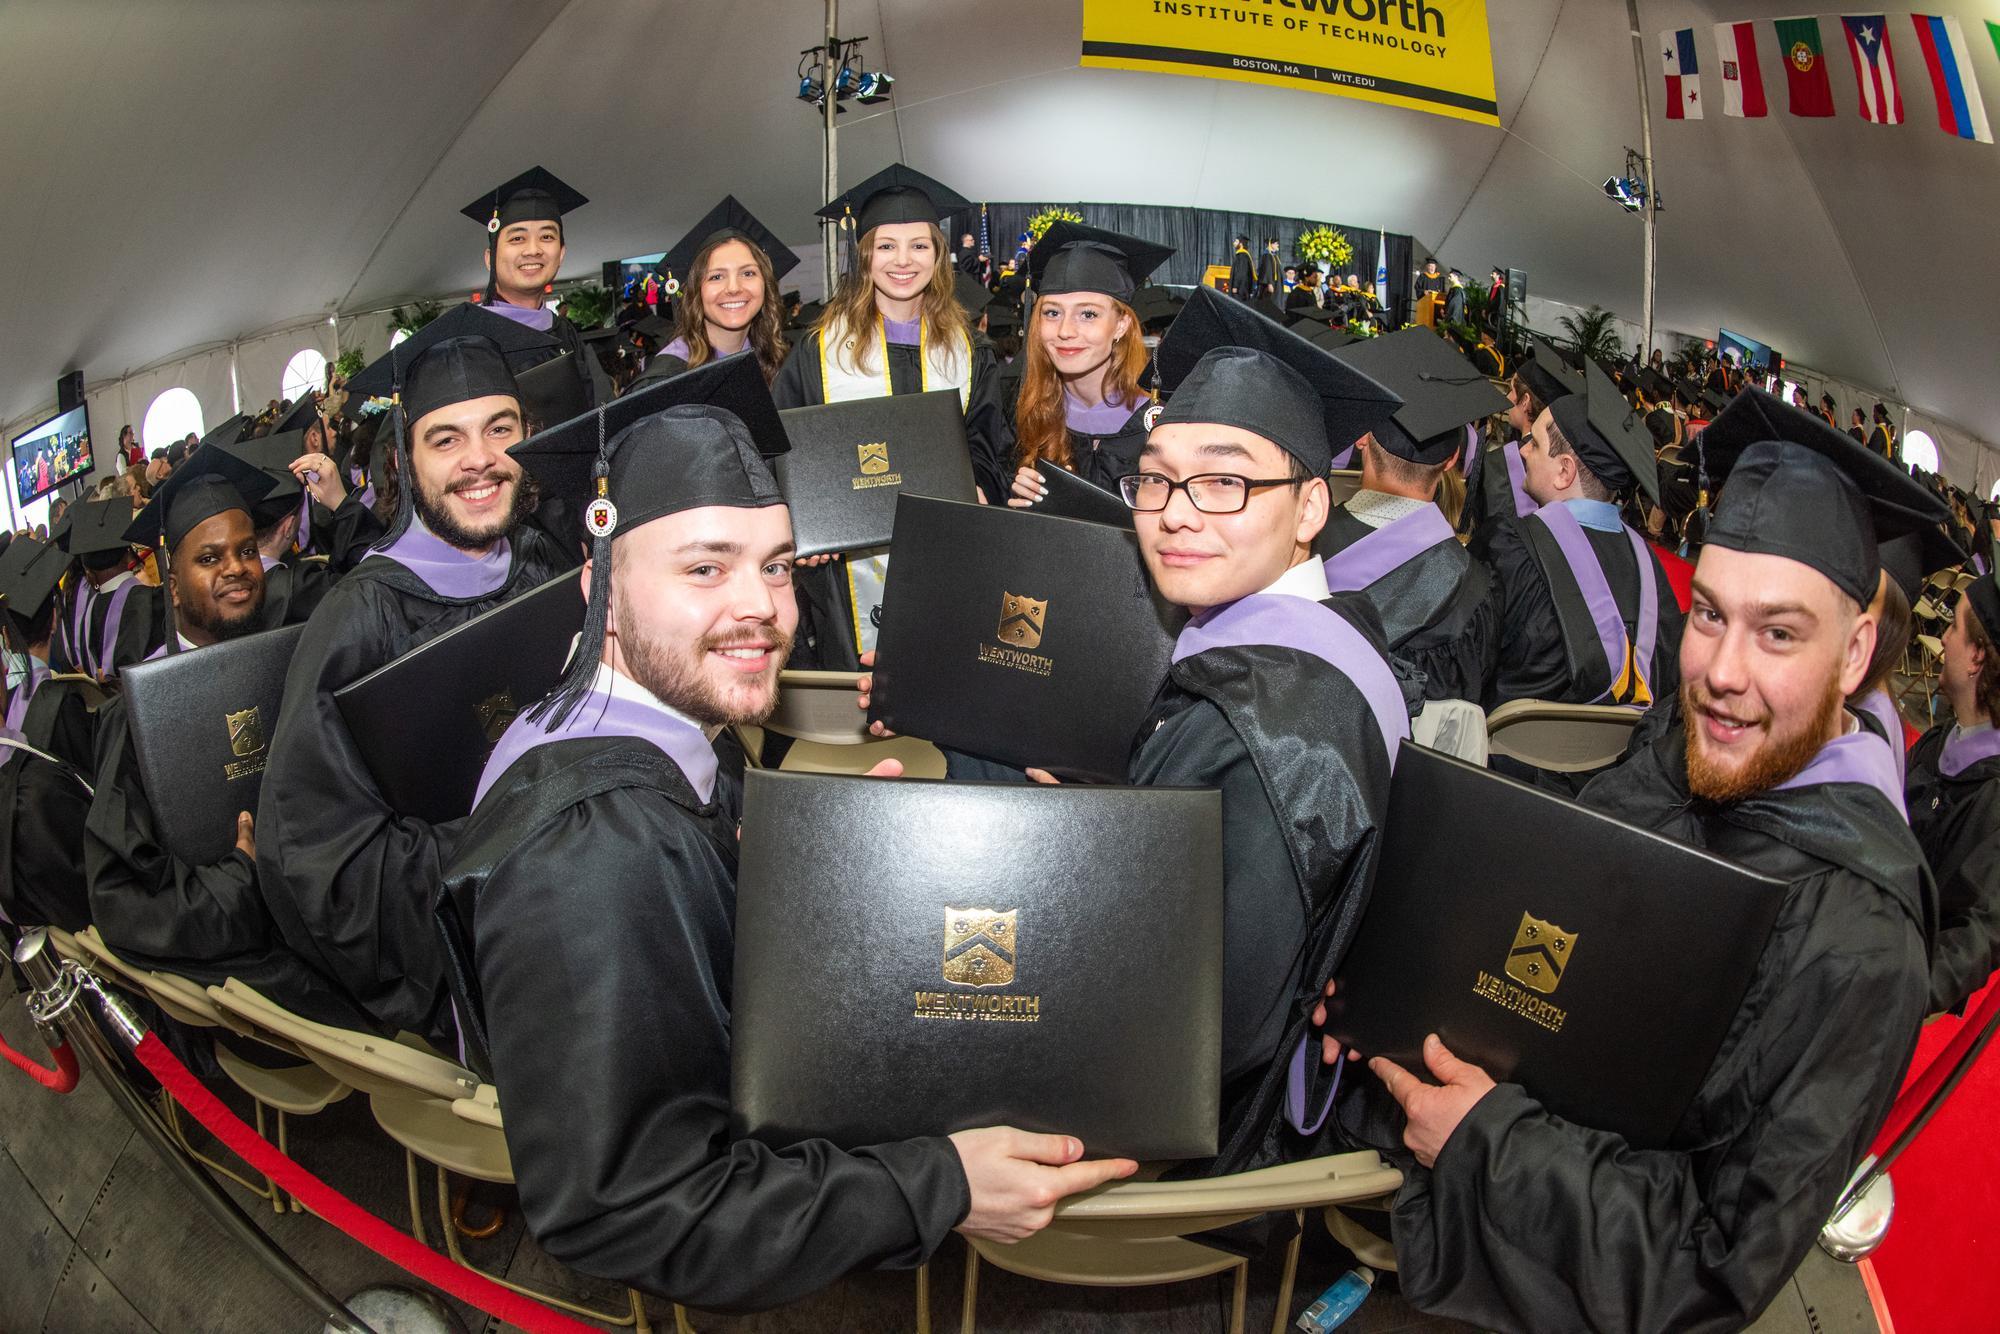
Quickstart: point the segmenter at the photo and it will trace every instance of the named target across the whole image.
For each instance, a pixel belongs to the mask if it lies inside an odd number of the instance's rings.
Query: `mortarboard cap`
[[[261,530],[276,522],[298,506],[302,487],[298,479],[290,470],[290,465],[307,451],[303,430],[294,429],[244,441],[224,447],[227,452],[259,469],[271,484],[270,489],[253,503],[251,510],[254,525]]]
[[[985,310],[989,331],[996,333],[1015,330],[1021,326],[1019,310],[1012,302],[1004,300],[992,300],[985,306]]]
[[[1461,353],[1429,329],[1416,327],[1357,343],[1332,353],[1339,361],[1366,374],[1401,397],[1404,404],[1373,433],[1378,443],[1392,455],[1426,467],[1441,463],[1464,451],[1466,425],[1509,408],[1508,400]]]
[[[164,540],[167,559],[193,528],[217,515],[236,508],[252,516],[254,503],[270,491],[273,480],[255,465],[219,446],[203,446],[155,488],[147,505],[133,518],[122,536],[133,545],[152,546]]]
[[[1965,588],[1965,594],[1960,605],[1970,607],[1989,640],[2000,642],[2000,543],[1988,538],[1987,571],[1976,576]]]
[[[712,244],[727,239],[745,240],[762,250],[771,263],[774,281],[783,277],[799,264],[799,258],[733,196],[729,194],[664,254],[655,268],[667,276],[678,276],[684,283],[690,279],[692,267],[699,253]]]
[[[70,562],[69,556],[51,542],[47,543],[31,537],[20,537],[9,546],[4,569],[0,569],[0,606],[24,625],[34,619],[52,598]]]
[[[1583,393],[1561,397],[1547,409],[1584,464],[1600,481],[1614,492],[1626,491],[1636,482],[1648,497],[1657,503],[1659,496],[1658,469],[1654,443],[1629,402],[1595,361],[1585,360]]]
[[[1864,607],[1872,601],[1881,571],[1878,542],[1945,521],[1947,510],[1942,501],[1890,460],[1874,454],[1816,415],[1783,403],[1759,389],[1740,392],[1698,438],[1709,477],[1726,481],[1705,542],[1748,553],[1778,555],[1815,569]]]
[[[134,517],[129,497],[120,495],[108,499],[76,503],[66,512],[61,535],[52,530],[51,539],[72,557],[81,557],[99,553],[129,550],[131,545],[124,536]]]
[[[1530,392],[1546,407],[1563,397],[1582,392],[1583,383],[1568,367],[1554,347],[1538,337],[1530,337],[1532,356],[1519,363],[1518,371]]]
[[[954,274],[954,294],[957,302],[971,320],[976,321],[991,300],[991,293],[977,277],[963,272]]]
[[[295,432],[302,433],[320,420],[316,395],[310,389],[301,394],[300,399],[272,425],[272,434]]]
[[[669,341],[673,334],[675,326],[674,322],[657,315],[649,315],[635,323],[632,327],[633,333],[662,342]]]
[[[1665,402],[1673,393],[1673,385],[1664,375],[1648,367],[1640,370],[1636,375],[1639,386],[1650,400],[1656,403]]]
[[[1131,306],[1138,287],[1175,252],[1172,248],[1124,234],[1063,220],[1053,223],[1030,254],[1031,288],[1045,296],[1095,291]]]
[[[1402,402],[1392,391],[1241,302],[1205,287],[1198,289],[1161,342],[1156,354],[1157,377],[1173,394],[1158,423],[1192,422],[1228,424],[1263,436],[1300,461],[1312,476],[1324,476],[1335,453],[1386,422]]]
[[[246,414],[238,412],[223,421],[200,438],[197,447],[213,445],[218,446],[233,444],[242,439],[251,425],[251,420]]]
[[[520,222],[549,220],[560,223],[564,215],[588,204],[587,198],[545,169],[538,165],[485,193],[461,209],[464,215],[495,233],[504,227]]]
[[[372,397],[390,398],[401,392],[403,408],[410,423],[438,408],[477,397],[504,395],[520,398],[507,358],[557,346],[553,337],[467,302],[445,312],[355,376],[350,383],[350,401]]]
[[[1714,389],[1705,388],[1700,391],[1699,402],[1712,416],[1720,413],[1728,407],[1730,399]]]
[[[1925,580],[1933,573],[1966,562],[1966,553],[1937,525],[1927,525],[1903,534],[1878,540],[1878,555],[1881,567],[1912,604],[1917,601]]]
[[[817,216],[838,222],[852,216],[858,237],[881,225],[914,222],[939,223],[950,214],[973,207],[970,202],[935,179],[899,163],[894,164],[844,192],[817,211]]]

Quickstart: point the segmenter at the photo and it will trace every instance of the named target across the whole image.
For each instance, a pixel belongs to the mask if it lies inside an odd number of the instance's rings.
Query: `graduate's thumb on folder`
[[[1435,1033],[1425,1038],[1422,1055],[1429,1071],[1440,1083],[1431,1085],[1385,1057],[1377,1057],[1367,1063],[1402,1108],[1408,1121],[1403,1140],[1423,1167],[1430,1168],[1458,1126],[1476,1103],[1496,1086],[1482,1068],[1454,1056]]]
[[[870,706],[872,701],[873,677],[872,669],[876,666],[877,650],[870,650],[860,655],[858,661],[865,670],[856,677],[857,706],[865,712]],[[881,722],[876,721],[869,724],[868,731],[872,735],[881,739],[897,735]]]
[[[970,1208],[956,1230],[988,1240],[1009,1243],[1019,1241],[1047,1226],[1062,1198],[1132,1175],[1138,1165],[1130,1159],[1081,1160],[1085,1146],[1071,1136],[1029,1133],[1012,1127],[990,1127],[954,1133],[949,1137],[960,1158],[968,1183]]]
[[[237,818],[237,832],[235,848],[254,861],[257,855],[254,834],[254,822],[250,811],[241,811]]]

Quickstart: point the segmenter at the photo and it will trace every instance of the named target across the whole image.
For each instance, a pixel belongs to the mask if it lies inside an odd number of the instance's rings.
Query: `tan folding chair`
[[[1358,470],[1336,470],[1329,473],[1328,480],[1331,506],[1338,507],[1354,496],[1362,487],[1362,473]]]
[[[1623,755],[1631,730],[1643,716],[1640,711],[1620,706],[1566,704],[1539,700],[1512,700],[1487,715],[1488,750],[1543,770],[1568,773],[1585,772],[1612,764]]]
[[[962,1334],[975,1334],[979,1265],[983,1261],[1009,1272],[1044,1281],[1089,1286],[1137,1287],[1190,1280],[1233,1270],[1235,1279],[1229,1334],[1243,1334],[1247,1301],[1248,1260],[1189,1240],[1189,1235],[1234,1224],[1274,1211],[1292,1211],[1303,1227],[1304,1210],[1379,1198],[1400,1188],[1402,1176],[1371,1150],[1329,1156],[1225,1177],[1170,1182],[1144,1178],[1160,1169],[1142,1169],[1140,1176],[1071,1198],[1057,1207],[1051,1226],[1011,1246],[969,1237],[961,1326]],[[1272,1334],[1289,1326],[1300,1240],[1296,1234],[1288,1247]]]
[[[316,1023],[290,1012],[234,978],[207,991],[219,1007],[294,1042],[313,1062],[343,1082],[369,1096],[371,1110],[380,1128],[404,1150],[412,1236],[421,1244],[430,1245],[424,1222],[418,1158],[430,1163],[436,1174],[436,1194],[447,1254],[456,1263],[518,1293],[599,1322],[648,1334],[651,1328],[640,1293],[627,1289],[628,1311],[618,1315],[590,1309],[473,1267],[460,1248],[448,1173],[501,1184],[514,1184],[511,1161],[501,1128],[456,1114],[454,1103],[477,1096],[482,1084],[470,1070],[434,1053],[400,1041]]]

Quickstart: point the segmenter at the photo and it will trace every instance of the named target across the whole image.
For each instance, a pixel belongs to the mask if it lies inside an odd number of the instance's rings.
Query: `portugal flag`
[[[1818,21],[1815,17],[1774,20],[1782,62],[1786,73],[1791,114],[1804,117],[1832,117],[1834,112],[1830,78],[1826,68]]]

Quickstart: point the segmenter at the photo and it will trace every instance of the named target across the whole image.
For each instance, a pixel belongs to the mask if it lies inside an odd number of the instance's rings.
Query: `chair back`
[[[1487,723],[1489,751],[1544,770],[1568,773],[1591,771],[1615,762],[1623,755],[1631,730],[1643,716],[1639,711],[1615,705],[1577,705],[1538,700],[1513,700],[1489,713]]]
[[[396,1098],[425,1097],[449,1102],[472,1095],[481,1083],[471,1072],[453,1062],[373,1034],[319,1024],[286,1010],[233,977],[222,986],[208,988],[217,1005],[294,1043],[309,1060],[343,1083],[368,1094]]]

